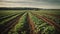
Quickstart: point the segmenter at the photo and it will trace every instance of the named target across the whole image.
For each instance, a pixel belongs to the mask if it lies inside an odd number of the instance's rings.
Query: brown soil
[[[55,23],[55,22],[45,17],[35,14],[31,13],[34,15],[36,15],[36,17],[43,20],[49,24],[53,26],[57,29],[58,32],[60,32],[60,25]]]
[[[30,18],[28,14],[27,15],[27,21],[29,25],[30,30],[30,34],[37,34],[34,32],[35,28],[34,22],[30,19]]]
[[[23,14],[20,15],[13,19],[7,22],[9,23],[4,26],[6,27],[4,27],[0,30],[0,34],[7,34],[9,30],[13,28],[18,22],[18,21],[21,17]]]
[[[60,16],[59,15],[51,14],[46,14],[49,15],[54,16],[58,18],[60,18]]]

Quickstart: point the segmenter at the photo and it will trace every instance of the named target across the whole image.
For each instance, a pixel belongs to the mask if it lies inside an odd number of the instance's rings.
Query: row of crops
[[[26,30],[24,27],[26,24],[27,26],[26,21],[26,14],[25,14],[19,19],[18,24],[17,24],[7,33],[10,34],[23,34],[27,31]]]
[[[38,34],[55,34],[55,30],[54,26],[52,26],[47,23],[41,19],[39,19],[31,14],[30,13],[31,18],[34,22],[35,26],[35,32]]]
[[[0,14],[0,24],[4,24],[4,23],[13,19],[22,14],[23,12],[11,11],[13,12],[9,11],[1,11]]]
[[[13,12],[9,11],[0,11],[1,12],[0,15],[1,15],[0,18],[0,33],[6,31],[6,29],[10,28],[14,23],[14,21],[18,21],[14,19],[16,19],[16,18],[20,16],[20,17],[26,12],[16,11],[11,11]]]
[[[0,30],[3,30],[3,31],[0,31],[0,34],[56,34],[59,33],[57,30],[53,25],[51,25],[49,23],[45,21],[41,18],[40,19],[36,15],[42,16],[42,17],[45,17],[55,22],[55,23],[60,25],[60,19],[56,17],[55,16],[49,15],[50,14],[50,12],[46,11],[45,12],[42,12],[42,10],[39,11],[34,11],[34,12],[33,11],[30,11],[28,12],[28,10],[23,11],[22,10],[20,11],[20,10],[14,10],[14,11],[12,10],[9,11],[10,10],[0,11]],[[33,28],[35,28],[34,31],[31,31],[32,29],[31,27],[34,25],[34,27]],[[28,22],[29,20],[27,20],[29,18],[31,22],[32,21],[32,23],[30,25],[29,22]],[[55,12],[51,14],[55,14],[56,15],[56,13]],[[17,23],[15,25],[12,24]],[[31,32],[34,32],[34,33],[31,33]],[[36,15],[34,15],[35,13]],[[49,13],[47,14],[47,13]],[[16,21],[18,21],[16,22]],[[40,11],[41,11],[41,12]],[[20,17],[19,17],[20,16]],[[28,16],[29,16],[29,17]],[[30,29],[31,28],[31,29]],[[6,31],[6,32],[5,32]]]
[[[59,15],[60,17],[60,12],[58,11],[45,11],[41,10],[39,13],[39,11],[35,11],[34,13],[47,18],[51,20],[60,25],[60,20]]]

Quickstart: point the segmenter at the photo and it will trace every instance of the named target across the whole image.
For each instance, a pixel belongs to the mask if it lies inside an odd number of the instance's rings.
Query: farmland
[[[0,34],[60,34],[60,10],[50,10],[46,9],[48,10],[0,10]]]

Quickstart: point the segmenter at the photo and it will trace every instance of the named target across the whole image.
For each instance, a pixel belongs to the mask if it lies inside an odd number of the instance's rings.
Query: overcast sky
[[[0,7],[35,7],[40,8],[53,9],[60,9],[60,0],[0,0]]]

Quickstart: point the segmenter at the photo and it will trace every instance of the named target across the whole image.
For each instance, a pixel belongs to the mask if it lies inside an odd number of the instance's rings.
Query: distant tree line
[[[40,8],[11,8],[1,7],[0,10],[40,10]]]
[[[23,7],[18,7],[10,8],[4,7],[0,7],[0,10],[37,10],[35,11],[40,10],[49,10],[60,11],[60,9],[47,9],[39,8],[35,8]]]

